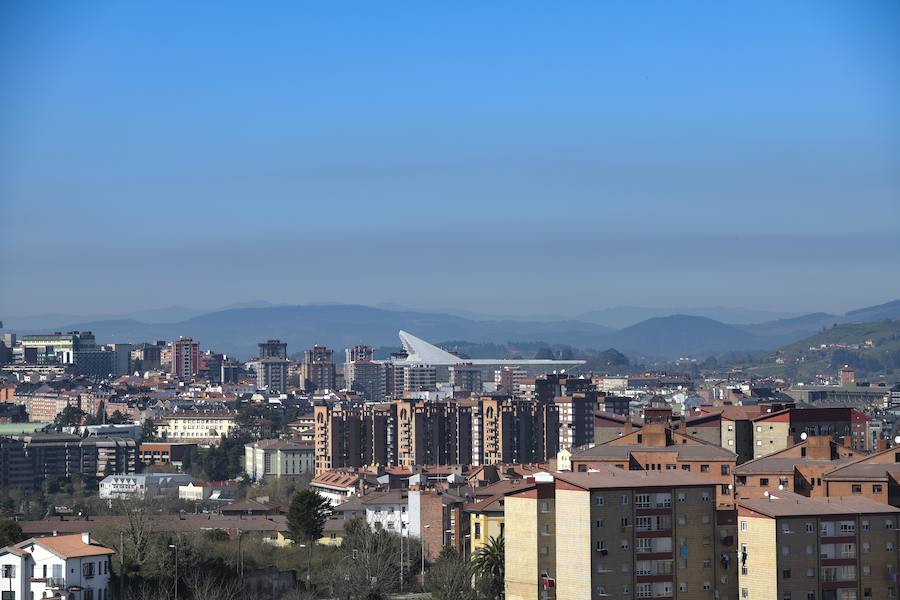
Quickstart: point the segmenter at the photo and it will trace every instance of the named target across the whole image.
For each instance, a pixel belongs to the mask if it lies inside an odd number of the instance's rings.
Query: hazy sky
[[[900,297],[900,2],[570,2],[70,3],[0,2],[0,314],[121,312],[165,305],[216,306],[252,299],[292,303],[324,301],[440,306],[504,313],[566,313],[625,304],[652,306],[739,306],[790,311],[843,310]]]

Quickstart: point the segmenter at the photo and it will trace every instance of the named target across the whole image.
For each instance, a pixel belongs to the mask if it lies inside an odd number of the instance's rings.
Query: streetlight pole
[[[420,550],[421,558],[421,579],[422,589],[425,590],[425,549],[424,534],[421,538]],[[426,523],[424,526],[425,529],[430,529],[431,525]]]
[[[174,600],[178,600],[178,554],[177,539],[174,544],[169,544],[169,547],[174,549],[175,565],[175,573],[174,586]]]

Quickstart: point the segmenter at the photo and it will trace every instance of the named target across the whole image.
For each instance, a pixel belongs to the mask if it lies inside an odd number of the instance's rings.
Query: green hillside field
[[[748,375],[759,377],[779,377],[791,381],[812,381],[818,373],[835,375],[845,364],[856,369],[858,379],[871,379],[883,377],[900,379],[900,321],[886,320],[872,323],[837,325],[824,329],[817,334],[769,353],[760,355],[740,365]]]

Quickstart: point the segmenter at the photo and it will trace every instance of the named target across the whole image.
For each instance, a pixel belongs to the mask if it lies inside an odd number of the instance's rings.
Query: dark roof
[[[630,471],[607,465],[601,465],[596,469],[592,469],[586,472],[562,472],[553,474],[557,479],[584,489],[611,488],[665,487],[678,487],[695,486],[714,487],[715,483],[706,477],[679,470],[649,471]]]
[[[248,516],[209,514],[186,514],[181,516],[175,515],[163,515],[149,518],[151,530],[159,532],[198,531],[217,529],[248,531],[280,531],[286,529],[286,517],[281,515],[259,516]],[[69,533],[79,533],[87,531],[102,530],[110,526],[121,528],[127,527],[128,523],[127,517],[104,515],[100,516],[92,516],[88,519],[79,518],[71,519],[48,518],[37,521],[25,521],[19,522],[25,535],[48,535],[56,532],[60,534]]]
[[[640,444],[617,444],[608,442],[589,448],[583,448],[573,455],[573,459],[595,458],[616,459],[627,460],[632,453],[676,453],[679,459],[691,460],[731,461],[737,459],[735,454],[721,447],[710,444],[675,444],[667,446],[654,447],[644,446]]]
[[[385,492],[375,492],[364,496],[359,499],[364,506],[373,505],[381,505],[404,504],[407,502],[407,491],[398,489]]]
[[[779,492],[763,499],[742,499],[737,501],[739,506],[770,517],[814,516],[827,515],[846,515],[900,513],[900,509],[871,499],[860,497],[846,497],[810,498],[789,492]]]
[[[793,473],[795,467],[812,466],[821,466],[826,467],[831,466],[835,468],[857,461],[857,457],[842,458],[833,460],[819,459],[812,459],[801,457],[765,456],[742,464],[735,468],[735,475],[745,475],[775,473],[783,474]]]

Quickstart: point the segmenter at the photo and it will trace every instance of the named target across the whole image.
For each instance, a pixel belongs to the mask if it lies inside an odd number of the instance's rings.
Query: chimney
[[[84,544],[89,545],[91,544],[91,536],[90,532],[83,532],[81,535],[82,541]]]
[[[631,421],[630,416],[626,417],[626,421],[625,421],[623,429],[623,433],[626,435],[631,433],[633,428],[632,422]]]

